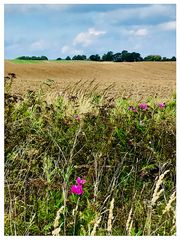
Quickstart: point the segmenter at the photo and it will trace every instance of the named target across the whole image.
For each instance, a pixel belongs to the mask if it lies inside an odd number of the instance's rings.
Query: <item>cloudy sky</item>
[[[86,5],[80,4],[70,5],[60,4],[56,5],[22,4],[7,4],[5,7],[5,58],[9,59],[24,55],[46,55],[49,59],[53,59],[60,57],[72,56],[76,54],[84,54],[88,56],[97,53],[101,55],[110,50],[114,52],[120,52],[124,50],[140,52],[143,57],[152,54],[157,54],[168,57],[176,56],[176,6],[173,4],[157,4],[153,5],[141,4],[132,5],[118,4],[96,4]]]

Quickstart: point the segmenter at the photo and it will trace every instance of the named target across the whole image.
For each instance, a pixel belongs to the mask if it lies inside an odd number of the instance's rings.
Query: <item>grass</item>
[[[7,60],[9,61],[16,64],[30,64],[34,63],[35,64],[40,63],[44,62],[42,63],[47,62],[49,61],[39,60],[28,60],[14,59],[10,59],[12,60]]]
[[[52,235],[56,236],[65,235],[92,235],[128,235],[132,236],[151,235],[174,235],[176,231],[175,224],[175,203],[176,173],[175,169],[176,155],[176,101],[174,97],[166,102],[166,108],[159,108],[157,99],[148,99],[149,110],[144,111],[139,108],[139,104],[131,99],[120,98],[116,99],[108,97],[107,91],[98,93],[93,89],[83,92],[76,87],[64,92],[50,103],[45,100],[47,94],[41,90],[36,92],[30,91],[22,98],[11,94],[11,83],[15,80],[15,76],[10,75],[6,78],[5,109],[5,214],[4,218],[5,226],[5,235]],[[78,175],[87,181],[83,186],[84,191],[82,195],[71,194],[70,190]],[[137,112],[128,109],[129,106],[136,106]]]
[[[7,60],[9,61],[16,64],[30,64],[35,63],[33,64],[44,63],[54,62],[61,63],[70,63],[75,62],[82,63],[80,62],[84,63],[86,62],[89,63],[94,63],[93,61],[83,60],[85,61],[77,60],[27,60],[13,59],[9,59],[11,60]]]

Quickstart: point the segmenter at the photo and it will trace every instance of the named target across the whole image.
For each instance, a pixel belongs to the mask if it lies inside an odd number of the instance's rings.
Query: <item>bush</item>
[[[145,56],[144,61],[161,61],[161,56],[159,55],[150,55],[146,57]]]

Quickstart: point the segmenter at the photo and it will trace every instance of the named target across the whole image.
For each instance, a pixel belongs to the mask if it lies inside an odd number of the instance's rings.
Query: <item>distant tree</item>
[[[113,61],[113,53],[114,52],[111,51],[107,52],[107,54],[105,54],[102,56],[102,60],[105,61]]]
[[[86,55],[82,55],[81,58],[82,56],[82,60],[86,60],[87,59]]]
[[[17,59],[22,60],[30,60],[32,58],[28,56],[20,56],[22,57],[18,57]]]
[[[58,60],[62,60],[62,58],[58,57],[60,58],[55,59]]]
[[[21,57],[17,57],[16,59],[23,60],[25,60],[25,56],[19,56]]]
[[[171,59],[171,61],[176,61],[176,57],[174,55]]]
[[[121,54],[122,54],[122,59],[123,63],[124,61],[128,61],[129,55],[129,54],[127,50],[123,50]]]
[[[73,56],[72,60],[86,60],[86,56],[84,55],[77,55]]]
[[[41,60],[47,60],[49,59],[45,56],[41,56]]]
[[[121,53],[117,53],[113,55],[113,61],[116,62],[122,62],[122,54]]]
[[[161,59],[162,59],[160,55],[149,55],[143,59],[145,60],[143,61],[161,61]]]
[[[164,57],[163,56],[162,61],[168,61],[170,60],[166,57]]]
[[[162,57],[159,55],[155,55],[154,60],[155,61],[161,61]]]
[[[65,60],[71,60],[71,59],[68,55]]]
[[[49,59],[45,56],[40,56],[42,57],[36,56],[31,56],[33,57],[25,56],[20,56],[22,57],[18,57],[17,59],[22,60],[47,60]]]
[[[31,60],[38,60],[38,57],[34,56],[33,57],[32,55]]]
[[[140,54],[138,53],[134,53],[136,52],[131,53],[125,50],[123,50],[121,54],[122,60],[124,62],[129,62],[140,61],[141,59]]]
[[[143,61],[143,59],[140,54],[141,53],[132,52],[131,55],[133,61]]]
[[[96,55],[92,55],[88,58],[92,61],[100,61],[101,58],[100,57],[97,53]]]

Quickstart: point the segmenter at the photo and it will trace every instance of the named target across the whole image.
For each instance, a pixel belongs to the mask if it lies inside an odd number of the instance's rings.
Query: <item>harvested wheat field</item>
[[[170,98],[175,91],[176,81],[176,62],[132,62],[134,63],[126,62],[121,63],[103,62],[98,62],[66,61],[59,62],[55,61],[45,61],[37,63],[17,63],[15,61],[5,60],[5,76],[11,72],[15,73],[17,78],[12,87],[12,91],[17,94],[24,94],[28,89],[33,90],[38,89],[42,83],[48,79],[54,80],[54,84],[49,92],[53,95],[59,94],[61,92],[69,86],[75,84],[81,80],[81,88],[85,87],[90,82],[94,80],[92,84],[98,84],[97,89],[103,89],[112,84],[114,85],[110,89],[111,94],[115,95],[115,94],[126,97],[132,97],[135,99],[143,99],[149,97],[157,97],[163,99]]]

